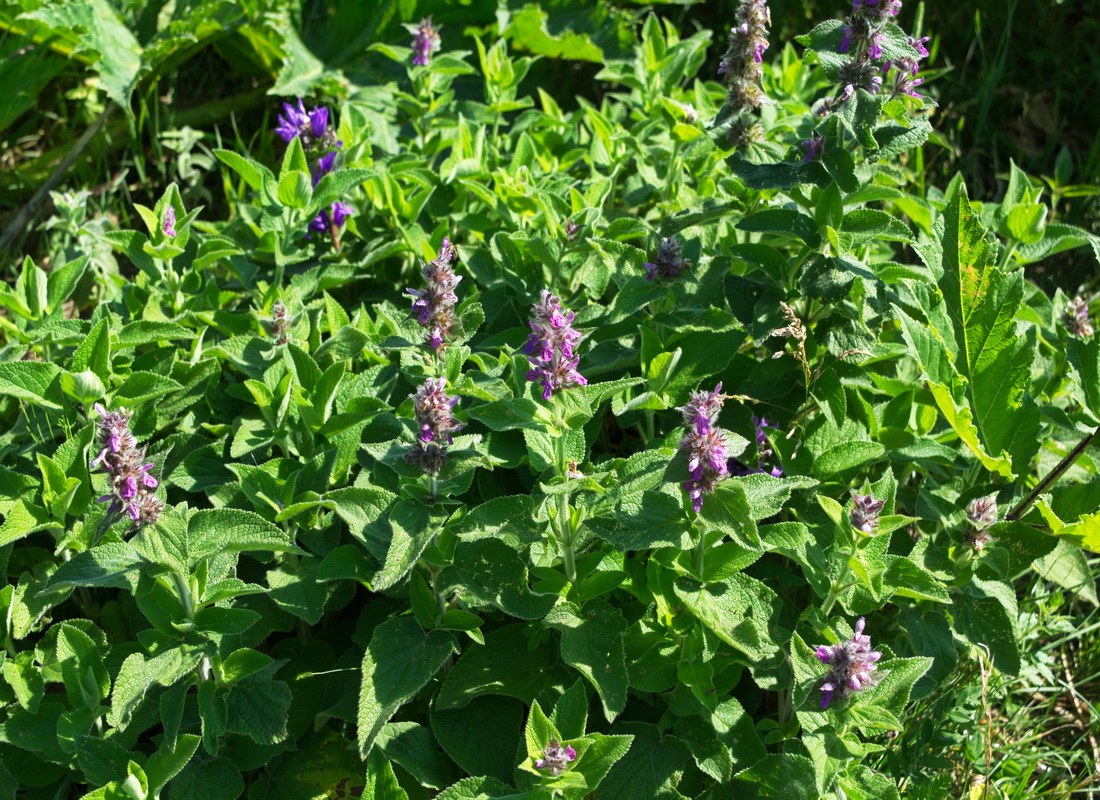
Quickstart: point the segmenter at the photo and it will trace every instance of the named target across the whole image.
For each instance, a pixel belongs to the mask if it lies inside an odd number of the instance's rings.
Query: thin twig
[[[1017,520],[1041,494],[1067,470],[1085,450],[1100,430],[1099,428],[1088,435],[1063,458],[1040,482],[1031,493],[1027,496],[1006,516],[1006,520],[1011,521]]]

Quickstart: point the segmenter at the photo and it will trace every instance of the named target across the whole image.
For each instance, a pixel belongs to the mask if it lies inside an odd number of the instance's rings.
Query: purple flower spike
[[[676,237],[662,238],[658,244],[658,251],[655,263],[647,263],[643,265],[647,271],[647,280],[651,281],[658,280],[665,280],[675,278],[683,270],[693,267],[692,261],[680,258],[680,253],[682,245]]]
[[[552,739],[544,748],[543,757],[535,761],[535,768],[541,770],[547,770],[551,776],[559,776],[567,769],[567,765],[576,759],[576,751],[570,746],[563,746],[556,740]]]
[[[424,442],[435,442],[448,445],[452,443],[452,434],[463,427],[454,417],[451,410],[456,404],[459,398],[446,395],[446,378],[440,377],[436,379],[427,378],[413,396],[415,420],[420,430],[420,440]]]
[[[870,638],[863,633],[866,623],[865,618],[861,617],[854,626],[854,634],[851,640],[834,645],[822,645],[817,648],[816,655],[821,662],[830,668],[821,686],[822,693],[821,708],[825,710],[833,699],[846,700],[851,694],[875,686],[882,677],[876,673],[877,667],[876,663],[882,656],[881,652],[871,650]]]
[[[111,491],[99,498],[100,502],[110,502],[109,513],[125,510],[133,522],[140,526],[156,521],[165,507],[151,491],[158,486],[158,482],[148,471],[155,465],[145,462],[145,448],[139,446],[129,427],[131,415],[124,408],[110,413],[98,402],[94,408],[101,418],[98,424],[98,441],[101,449],[91,463],[92,468],[107,475]]]
[[[417,66],[427,66],[430,62],[432,53],[440,49],[441,45],[441,39],[439,33],[440,28],[433,25],[430,16],[421,21],[413,30],[414,34],[412,65]]]
[[[164,212],[162,228],[165,235],[169,237],[174,237],[178,234],[175,229],[176,218],[174,208],[169,205]]]
[[[1080,338],[1091,337],[1095,330],[1091,323],[1089,310],[1090,304],[1088,298],[1078,296],[1067,302],[1065,310],[1060,319],[1071,335]]]
[[[720,63],[719,74],[725,76],[729,88],[727,102],[735,113],[754,110],[768,102],[761,87],[763,72],[762,66],[763,54],[769,46],[767,35],[771,22],[770,11],[765,0],[741,0],[736,13],[736,23],[730,30],[728,48]]]
[[[824,138],[817,133],[815,131],[810,138],[801,142],[801,147],[807,151],[803,159],[803,163],[807,163],[822,156],[824,151]]]
[[[452,263],[458,254],[448,237],[444,237],[437,258],[421,265],[425,284],[423,290],[407,289],[407,293],[415,298],[412,305],[410,317],[416,318],[419,325],[426,329],[425,344],[438,351],[444,348],[446,338],[452,334],[457,321],[454,309],[458,299],[454,289],[463,278],[454,273]]]
[[[728,474],[726,441],[723,433],[715,424],[725,398],[721,393],[722,384],[718,383],[713,392],[694,392],[684,406],[678,408],[682,414],[689,431],[681,441],[680,447],[687,452],[690,478],[684,485],[696,513],[701,510],[704,494],[713,492],[717,484]]]
[[[416,467],[426,474],[434,476],[443,468],[447,458],[447,447],[453,442],[453,433],[464,427],[453,417],[452,410],[459,398],[447,396],[445,377],[434,379],[428,377],[412,396],[416,423],[420,431],[419,440],[404,457],[406,462]]]
[[[877,530],[879,523],[879,515],[885,504],[885,500],[877,500],[871,495],[862,496],[852,493],[853,508],[850,514],[850,521],[853,527],[866,534],[872,534]]]
[[[577,385],[587,385],[587,380],[577,370],[579,358],[574,351],[583,335],[572,327],[574,312],[563,309],[558,298],[547,290],[543,290],[539,301],[532,306],[533,317],[529,323],[531,330],[524,351],[532,367],[526,374],[527,379],[542,384],[542,399],[549,399],[555,391]]]

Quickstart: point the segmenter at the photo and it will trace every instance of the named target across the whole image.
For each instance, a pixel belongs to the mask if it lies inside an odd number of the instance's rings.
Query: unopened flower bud
[[[967,506],[966,513],[968,521],[975,529],[986,530],[998,521],[998,509],[994,494],[985,497],[972,500]]]
[[[871,495],[862,496],[852,493],[853,507],[850,513],[850,521],[853,527],[866,534],[872,534],[877,530],[879,523],[879,515],[885,504],[885,500],[877,500]]]

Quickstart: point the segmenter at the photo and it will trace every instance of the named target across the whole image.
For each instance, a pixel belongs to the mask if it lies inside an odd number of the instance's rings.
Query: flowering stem
[[[830,612],[842,593],[855,584],[847,580],[851,572],[849,561],[854,556],[855,550],[854,546],[844,554],[844,558],[841,564],[841,570],[830,586],[829,591],[822,606],[822,614],[827,619]]]

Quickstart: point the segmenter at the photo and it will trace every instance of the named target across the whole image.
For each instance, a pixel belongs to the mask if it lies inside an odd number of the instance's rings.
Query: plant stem
[[[185,616],[188,621],[192,621],[195,613],[194,602],[186,579],[180,573],[173,571],[172,576],[180,598],[184,610]]]
[[[574,534],[571,529],[570,516],[569,493],[567,489],[556,496],[557,510],[555,532],[562,558],[565,577],[570,584],[576,584],[576,571],[574,547]],[[560,406],[555,404],[557,422],[560,433],[555,439],[555,447],[559,471],[564,481],[568,481],[568,465],[565,447],[565,438],[566,428]]]
[[[1095,436],[1100,432],[1100,427],[1089,434],[1070,451],[1039,483],[1006,517],[1006,521],[1016,521],[1047,488],[1066,472],[1087,448]]]
[[[850,558],[854,555],[854,546],[853,549],[848,551],[841,565],[841,570],[837,577],[831,583],[828,594],[822,606],[822,613],[826,618],[839,598],[840,594],[852,585],[846,582],[851,570],[849,563]]]
[[[694,566],[699,576],[700,580],[705,580],[704,575],[706,552],[706,530],[696,524],[696,529],[697,537],[694,549]]]

